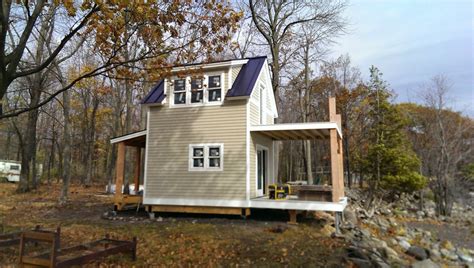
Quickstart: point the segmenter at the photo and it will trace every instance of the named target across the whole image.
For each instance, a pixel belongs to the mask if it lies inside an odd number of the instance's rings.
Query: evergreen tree
[[[384,189],[397,192],[411,192],[421,189],[426,183],[426,179],[419,173],[420,161],[414,152],[406,137],[404,130],[407,123],[403,116],[395,105],[390,103],[391,93],[388,89],[388,85],[382,78],[382,73],[373,65],[370,69],[370,76],[368,102],[369,110],[368,114],[370,122],[370,128],[368,136],[369,143],[363,165],[369,180],[369,205],[372,201],[379,189]]]

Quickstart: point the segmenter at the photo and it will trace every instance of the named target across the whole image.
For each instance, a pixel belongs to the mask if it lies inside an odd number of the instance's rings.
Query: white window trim
[[[197,103],[191,103],[191,80],[192,76],[187,76],[184,78],[186,81],[185,89],[186,95],[186,100],[185,104],[174,104],[174,84],[169,87],[169,92],[170,100],[169,102],[170,108],[198,107],[205,106],[215,106],[222,105],[224,101],[225,88],[224,79],[224,71],[221,72],[210,72],[203,75],[204,79],[203,84],[205,85],[203,88],[203,102]],[[216,76],[218,75],[220,76],[221,94],[221,101],[215,101],[209,102],[208,98],[209,90],[209,76]],[[169,82],[173,82],[175,80],[184,79],[179,77],[171,77]]]
[[[224,167],[224,144],[222,143],[213,143],[209,144],[189,144],[188,163],[188,171],[192,172],[193,171],[223,171]],[[219,147],[220,149],[220,165],[218,168],[209,166],[209,148],[212,147]],[[203,147],[204,149],[204,166],[202,167],[194,167],[193,164],[193,148],[197,148],[195,147]]]
[[[255,192],[257,197],[259,197],[258,194],[258,165],[258,150],[262,150],[266,151],[267,158],[266,159],[266,168],[267,168],[264,180],[268,181],[267,182],[267,196],[268,194],[269,177],[270,169],[270,165],[269,156],[270,152],[269,148],[260,144],[256,144],[255,157],[255,179]],[[265,189],[262,188],[263,193]]]

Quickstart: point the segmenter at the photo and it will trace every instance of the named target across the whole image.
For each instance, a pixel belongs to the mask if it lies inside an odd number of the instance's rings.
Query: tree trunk
[[[36,142],[36,132],[38,115],[39,111],[35,109],[28,112],[28,116],[26,130],[26,134],[24,138],[24,145],[22,149],[21,162],[21,167],[20,182],[18,188],[18,192],[26,192],[30,190],[30,180],[32,184],[32,188],[37,188],[37,180],[34,176],[36,175],[34,164],[35,166]],[[30,105],[31,106],[37,105],[39,101],[40,93],[42,91],[34,89],[32,92],[32,97]]]
[[[95,143],[95,135],[97,108],[98,110],[99,101],[95,96],[94,99],[93,109],[91,113],[90,126],[89,125],[88,147],[87,164],[86,171],[87,169],[87,174],[85,184],[86,186],[90,186],[92,181],[93,171],[93,159]]]
[[[69,117],[70,109],[70,96],[68,90],[63,93],[63,113],[64,117],[63,134],[63,163],[62,172],[61,177],[62,175],[63,184],[61,190],[61,194],[59,200],[59,204],[64,204],[67,202],[68,196],[69,187],[71,175],[70,171],[71,161],[71,144],[70,121],[70,115]],[[64,83],[67,81],[63,81]]]

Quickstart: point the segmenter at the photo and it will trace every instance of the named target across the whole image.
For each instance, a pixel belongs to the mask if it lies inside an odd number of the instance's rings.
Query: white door
[[[262,196],[266,194],[267,172],[267,166],[268,150],[260,148],[258,148],[257,151],[257,177],[256,190],[257,196]]]

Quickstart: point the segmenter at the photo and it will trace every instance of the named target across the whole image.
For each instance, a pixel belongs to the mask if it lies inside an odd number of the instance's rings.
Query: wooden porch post
[[[141,149],[140,147],[136,147],[136,152],[135,159],[136,157],[135,166],[134,182],[135,188],[135,194],[138,194],[139,188],[139,183],[141,168]]]
[[[342,144],[341,139],[338,134],[336,129],[330,129],[330,145],[331,167],[332,194],[332,202],[339,202],[339,199],[344,196],[344,178],[342,156]],[[329,100],[329,118],[330,122],[336,122],[340,130],[342,131],[341,126],[341,116],[338,114],[336,114],[336,99],[332,96]]]
[[[118,150],[116,164],[116,181],[115,198],[117,203],[117,199],[121,199],[123,195],[122,190],[123,183],[124,179],[125,151],[125,144],[124,142],[120,142],[119,144],[118,142]]]

